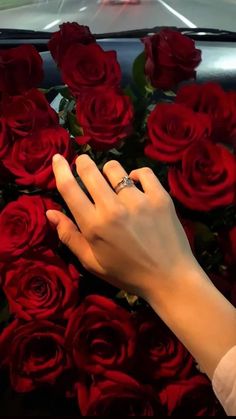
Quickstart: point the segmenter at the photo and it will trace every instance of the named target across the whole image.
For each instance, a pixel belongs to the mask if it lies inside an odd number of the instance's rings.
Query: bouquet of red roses
[[[57,191],[51,165],[52,156],[58,152],[68,160],[81,187],[84,187],[74,169],[75,157],[82,153],[90,154],[100,169],[110,159],[118,159],[128,172],[137,167],[150,166],[172,197],[196,258],[218,288],[236,306],[235,262],[236,258],[236,92],[226,92],[216,83],[194,84],[197,68],[201,61],[201,53],[192,40],[173,30],[165,29],[154,35],[142,39],[144,50],[133,63],[133,80],[128,87],[122,85],[122,75],[115,51],[104,51],[88,28],[74,23],[66,23],[50,38],[49,49],[60,70],[64,86],[52,86],[47,90],[39,88],[43,79],[43,62],[34,46],[24,45],[10,49],[0,50],[0,329],[0,402],[4,400],[7,385],[11,390],[11,397],[21,394],[25,404],[38,409],[34,394],[50,394],[51,399],[60,406],[66,402],[66,411],[85,416],[107,415],[135,416],[174,415],[219,415],[222,411],[212,392],[210,383],[181,343],[141,299],[104,283],[87,271],[60,242],[54,229],[48,222],[45,215],[46,209],[68,210]],[[52,108],[47,98],[54,92],[59,106]],[[181,83],[191,79],[191,84]],[[48,409],[53,412],[49,402]]]

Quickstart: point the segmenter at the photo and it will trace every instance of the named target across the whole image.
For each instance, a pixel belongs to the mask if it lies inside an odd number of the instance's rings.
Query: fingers
[[[149,199],[152,204],[157,208],[165,210],[169,208],[170,209],[174,208],[173,202],[170,196],[163,186],[162,186],[160,182],[151,169],[147,167],[142,168],[138,169],[132,171],[129,176],[135,181],[139,181],[141,185],[145,194]]]
[[[115,193],[112,189],[91,158],[88,155],[84,154],[79,156],[76,160],[76,168],[79,175],[82,181],[85,186],[96,204],[105,204],[110,206],[117,198]]]
[[[57,189],[60,193],[71,211],[75,219],[78,223],[82,232],[84,227],[86,227],[87,221],[93,217],[95,212],[95,207],[89,199],[85,194],[77,183],[71,171],[68,162],[60,155],[58,154],[53,157],[53,171],[55,176]]]
[[[56,227],[59,238],[75,255],[86,269],[96,273],[96,274],[100,275],[103,273],[94,256],[89,244],[77,227],[66,215],[59,211],[55,210],[48,210],[46,213],[48,220]]]
[[[122,179],[126,176],[128,176],[127,172],[125,170],[118,161],[114,160],[111,160],[106,163],[103,168],[103,172],[106,177],[109,181],[113,188],[115,188]],[[127,201],[127,198],[134,198],[139,196],[139,192],[140,192],[136,187],[134,184],[132,187],[127,188],[123,188],[119,193],[119,199]]]
[[[148,167],[144,167],[139,169],[134,170],[130,173],[129,177],[135,181],[141,182],[140,183],[144,192],[148,194],[154,194],[158,192],[166,192],[165,190],[152,170]]]

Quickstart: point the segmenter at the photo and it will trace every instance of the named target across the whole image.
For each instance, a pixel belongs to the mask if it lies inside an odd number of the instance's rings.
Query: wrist
[[[190,286],[193,282],[193,278],[204,279],[209,281],[209,279],[198,263],[194,257],[193,257],[181,262],[176,266],[168,270],[168,273],[164,275],[159,272],[153,272],[149,281],[150,287],[147,291],[144,298],[153,309],[157,309],[162,306],[167,304],[172,299],[176,299],[183,295],[183,289]]]
[[[227,351],[236,344],[236,310],[223,296],[215,287],[200,266],[197,262],[184,267],[180,271],[176,269],[174,277],[167,279],[164,285],[158,288],[158,281],[155,289],[149,294],[148,303],[186,347],[211,379],[215,369],[220,360]]]

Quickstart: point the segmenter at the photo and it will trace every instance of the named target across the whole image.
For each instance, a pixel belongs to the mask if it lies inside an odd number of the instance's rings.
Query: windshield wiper
[[[0,40],[4,40],[20,39],[22,40],[27,39],[25,40],[32,39],[49,39],[51,35],[51,33],[50,32],[40,31],[17,29],[0,28]]]
[[[109,38],[113,39],[122,38],[141,38],[145,36],[157,33],[162,29],[169,28],[180,31],[181,33],[190,37],[195,40],[226,42],[236,42],[236,32],[211,28],[180,28],[173,26],[157,26],[150,28],[138,29],[116,32],[95,34],[96,39],[102,39]],[[33,43],[38,44],[45,44],[50,38],[52,34],[51,32],[43,31],[39,31],[23,29],[16,29],[0,28],[0,41],[17,41],[15,42],[28,41],[33,40]]]
[[[95,35],[97,39],[112,38],[139,38],[156,33],[160,32],[161,29],[168,28],[179,31],[183,34],[188,36],[195,40],[213,41],[224,42],[236,42],[236,32],[225,30],[210,28],[181,28],[173,26],[157,26],[157,27],[132,30],[117,32],[98,34]]]

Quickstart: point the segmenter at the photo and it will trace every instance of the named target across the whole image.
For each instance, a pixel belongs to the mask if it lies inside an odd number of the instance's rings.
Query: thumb
[[[48,210],[46,213],[48,220],[56,227],[59,238],[63,244],[65,244],[75,255],[86,269],[92,271],[97,274],[100,274],[102,270],[94,256],[91,248],[89,244],[85,238],[71,219],[61,212],[56,210]]]

